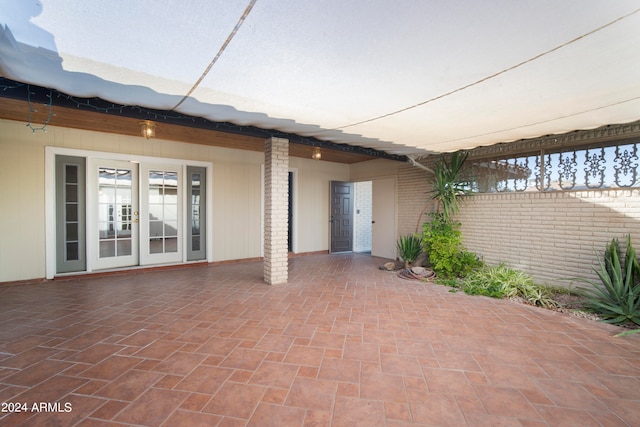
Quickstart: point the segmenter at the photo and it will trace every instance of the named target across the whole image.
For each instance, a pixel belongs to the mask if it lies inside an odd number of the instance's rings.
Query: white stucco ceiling
[[[74,96],[95,96],[121,104],[168,109],[209,119],[284,131],[338,142],[380,149],[390,153],[416,155],[460,149],[640,119],[640,0],[491,0],[413,0],[136,0],[84,1],[62,0],[0,0],[0,75],[13,80],[50,87]]]

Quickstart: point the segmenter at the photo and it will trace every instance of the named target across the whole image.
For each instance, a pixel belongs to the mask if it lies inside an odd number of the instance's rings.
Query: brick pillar
[[[280,138],[270,138],[265,141],[265,175],[264,250],[264,279],[266,283],[272,285],[286,283],[288,279],[288,176],[289,154],[289,140]]]

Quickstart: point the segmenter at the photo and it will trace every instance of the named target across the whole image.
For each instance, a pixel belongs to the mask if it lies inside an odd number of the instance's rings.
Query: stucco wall
[[[210,214],[213,221],[213,261],[219,261],[258,257],[262,256],[262,175],[263,153],[192,144],[178,143],[156,139],[149,141],[140,138],[48,126],[47,131],[34,133],[21,122],[0,120],[0,238],[0,282],[36,279],[46,277],[45,238],[45,146],[115,153],[130,155],[132,160],[139,156],[159,157],[211,162],[213,175],[212,196],[213,208]],[[349,165],[290,158],[290,166],[298,169],[297,195],[298,199],[298,252],[328,250],[329,180],[349,180]]]

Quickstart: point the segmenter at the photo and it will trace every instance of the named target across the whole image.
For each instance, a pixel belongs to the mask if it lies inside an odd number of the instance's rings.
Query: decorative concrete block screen
[[[638,170],[640,147],[640,139],[612,144],[608,142],[590,146],[576,148],[570,147],[557,148],[548,150],[542,149],[535,153],[519,154],[482,159],[472,160],[466,165],[464,177],[470,189],[479,193],[539,191],[555,191],[638,187],[640,182]]]

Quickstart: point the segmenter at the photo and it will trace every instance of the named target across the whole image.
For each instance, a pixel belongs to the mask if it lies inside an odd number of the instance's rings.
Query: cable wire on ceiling
[[[405,112],[424,105],[431,103],[475,86],[514,70],[563,48],[617,23],[639,12],[640,8],[613,20],[597,28],[568,41],[528,59],[476,81],[437,96],[410,106],[388,113],[368,119],[339,127],[325,130],[330,131],[340,130],[375,121]]]
[[[631,98],[601,106],[580,111],[548,119],[526,124],[485,133],[459,138],[433,143],[432,146],[434,147],[440,144],[444,144],[482,137],[525,128],[538,125],[543,124],[584,114],[612,107],[626,103],[636,101],[640,99],[640,96],[636,96]]]
[[[242,15],[239,19],[234,28],[228,36],[218,52],[207,67],[199,78],[191,88],[175,106],[170,110],[174,110],[182,104],[195,90],[201,83],[210,71],[213,66],[221,56],[229,44],[240,28],[251,11],[257,0],[250,0]]]

